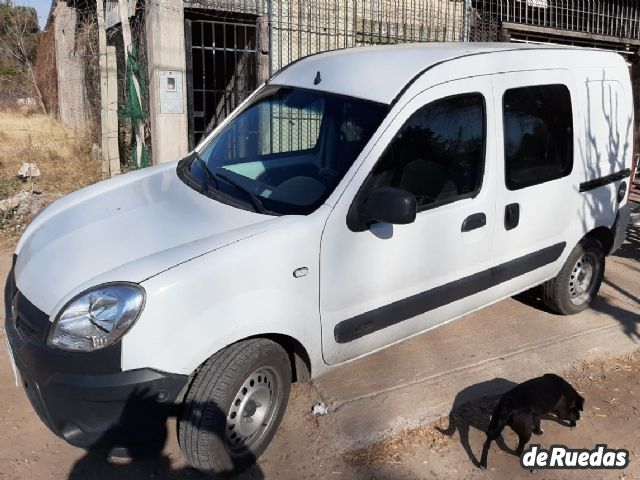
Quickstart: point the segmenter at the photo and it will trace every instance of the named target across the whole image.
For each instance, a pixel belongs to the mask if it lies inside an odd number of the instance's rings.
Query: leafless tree
[[[43,113],[47,114],[41,92],[37,84],[36,79],[34,65],[34,59],[35,43],[37,38],[34,34],[33,18],[28,9],[14,9],[11,15],[6,15],[3,19],[3,34],[0,38],[0,54],[8,58],[12,59],[21,70],[25,78],[29,83],[35,94],[38,107]],[[36,20],[36,32],[37,30],[37,18]]]

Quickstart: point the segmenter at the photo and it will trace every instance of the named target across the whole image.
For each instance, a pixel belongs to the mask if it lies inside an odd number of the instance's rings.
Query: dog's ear
[[[579,410],[579,411],[583,411],[585,399],[580,395],[578,393],[576,399],[576,404]]]

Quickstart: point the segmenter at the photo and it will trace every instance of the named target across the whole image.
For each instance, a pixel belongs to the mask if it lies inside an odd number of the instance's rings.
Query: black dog
[[[488,453],[491,443],[499,437],[504,427],[508,425],[515,431],[519,438],[519,442],[515,452],[518,456],[522,455],[526,443],[530,440],[532,433],[540,435],[544,432],[540,425],[541,416],[551,412],[556,414],[558,419],[569,421],[569,426],[574,427],[584,406],[584,398],[578,394],[572,386],[562,378],[554,374],[545,374],[544,376],[526,381],[504,394],[493,412],[487,434],[480,463],[480,468],[486,468]]]

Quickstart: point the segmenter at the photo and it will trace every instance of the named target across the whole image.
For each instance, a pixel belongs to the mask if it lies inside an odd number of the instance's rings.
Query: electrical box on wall
[[[162,70],[158,72],[159,82],[160,113],[179,114],[183,113],[184,98],[183,89],[183,73],[180,71]]]

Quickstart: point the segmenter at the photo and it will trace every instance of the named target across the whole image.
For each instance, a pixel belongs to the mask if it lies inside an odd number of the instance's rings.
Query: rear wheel
[[[287,353],[275,342],[265,339],[251,339],[230,346],[212,356],[195,376],[185,398],[178,424],[178,432],[180,447],[191,465],[206,473],[215,474],[240,472],[253,464],[270,442],[280,423],[287,405],[291,384],[291,367]]]
[[[599,241],[590,237],[585,237],[572,251],[558,275],[543,285],[543,301],[550,308],[564,315],[570,315],[578,313],[586,309],[597,294],[603,279],[605,267],[605,260],[604,249]]]

